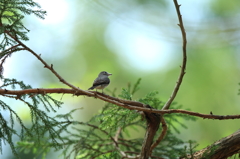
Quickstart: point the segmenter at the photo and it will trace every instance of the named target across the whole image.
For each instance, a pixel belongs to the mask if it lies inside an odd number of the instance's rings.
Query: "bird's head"
[[[112,74],[105,71],[101,71],[103,72],[100,72],[99,76],[102,75],[108,76],[112,75]]]

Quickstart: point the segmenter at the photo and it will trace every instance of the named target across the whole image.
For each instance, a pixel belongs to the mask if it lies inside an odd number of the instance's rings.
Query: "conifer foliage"
[[[7,46],[13,46],[18,43],[10,37],[12,36],[17,39],[20,40],[25,40],[23,41],[29,40],[27,36],[28,29],[24,26],[23,21],[24,16],[33,14],[42,19],[44,19],[45,14],[46,16],[46,11],[41,10],[39,4],[31,0],[1,0],[0,3],[0,15],[1,19],[0,24],[1,26],[0,31],[1,37],[3,36],[5,37],[1,40],[0,47],[2,52]]]
[[[30,31],[24,26],[23,21],[25,15],[30,15],[32,14],[42,19],[44,19],[45,14],[46,16],[46,11],[40,9],[40,5],[37,3],[31,0],[1,0],[0,3],[0,52],[1,50],[0,57],[1,61],[0,66],[0,75],[2,75],[3,71],[3,64],[7,58],[11,56],[12,53],[26,49],[17,42],[20,41],[24,41],[29,40],[27,34]]]

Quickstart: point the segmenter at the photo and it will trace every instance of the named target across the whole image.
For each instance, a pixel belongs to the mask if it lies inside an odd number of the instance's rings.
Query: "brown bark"
[[[240,115],[239,114],[233,115],[214,115],[213,113],[205,114],[185,110],[177,109],[160,110],[152,108],[147,107],[145,104],[135,101],[126,100],[114,97],[97,92],[89,91],[87,91],[77,88],[77,90],[73,89],[61,88],[51,88],[53,89],[45,88],[35,88],[31,89],[19,90],[14,90],[0,89],[0,95],[4,96],[9,95],[14,95],[16,99],[21,98],[22,95],[28,94],[30,98],[35,95],[39,94],[43,94],[42,95],[55,93],[60,94],[70,94],[78,96],[85,96],[97,98],[104,101],[111,103],[130,110],[134,110],[146,112],[152,114],[154,113],[162,115],[167,114],[176,113],[183,114],[187,114],[192,116],[199,117],[205,119],[215,119],[219,120],[240,119]]]
[[[151,146],[153,142],[154,137],[156,134],[157,130],[158,130],[161,119],[161,116],[159,114],[153,113],[144,112],[147,122],[147,130],[143,141],[141,153],[139,159],[148,159],[150,157],[151,153]],[[149,106],[148,106],[148,107],[152,108]]]
[[[193,158],[196,159],[226,159],[229,157],[234,155],[235,154],[240,153],[240,130],[239,130],[234,133],[226,137],[215,142],[211,145],[193,154]],[[187,158],[191,158],[190,156]]]

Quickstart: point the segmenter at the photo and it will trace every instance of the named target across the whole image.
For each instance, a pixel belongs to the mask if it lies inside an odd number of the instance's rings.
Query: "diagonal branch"
[[[162,110],[164,110],[169,109],[169,108],[171,104],[175,98],[177,94],[181,84],[184,76],[185,74],[187,59],[187,50],[186,52],[187,41],[185,29],[183,24],[182,17],[180,10],[180,6],[177,1],[178,0],[173,0],[174,2],[175,7],[177,12],[179,22],[178,26],[180,27],[182,35],[183,45],[182,43],[183,58],[182,62],[181,71],[179,77],[177,81],[174,89],[169,99],[163,107]]]
[[[45,62],[41,57],[41,56],[36,53],[31,49],[28,47],[23,43],[15,36],[10,33],[10,32],[6,30],[5,33],[13,39],[18,43],[18,45],[22,46],[23,48],[31,53],[40,61],[41,61],[45,68],[48,68],[59,80],[61,82],[73,89],[76,90],[80,90],[80,89],[72,85],[66,81],[53,69],[53,65],[52,64],[50,65]]]

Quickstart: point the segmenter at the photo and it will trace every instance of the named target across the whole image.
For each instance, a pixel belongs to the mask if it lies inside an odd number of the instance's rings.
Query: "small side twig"
[[[16,45],[15,45],[5,50],[0,52],[0,54],[6,53],[10,53],[15,50],[18,46],[21,46],[18,44]]]

